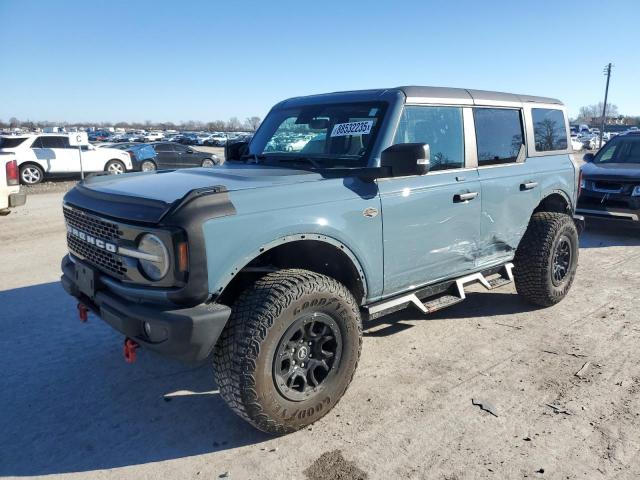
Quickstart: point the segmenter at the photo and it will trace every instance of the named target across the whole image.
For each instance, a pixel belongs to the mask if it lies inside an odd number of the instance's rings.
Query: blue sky
[[[564,101],[572,115],[583,105],[602,101],[604,86],[603,66],[611,60],[614,66],[609,99],[625,114],[640,115],[640,53],[638,32],[639,0],[597,1],[411,1],[393,2],[355,1],[200,1],[0,0],[0,43],[2,51],[0,119],[68,121],[159,121],[210,120],[257,115],[263,118],[272,104],[287,97],[331,91],[404,85],[408,84],[475,88],[556,97]]]

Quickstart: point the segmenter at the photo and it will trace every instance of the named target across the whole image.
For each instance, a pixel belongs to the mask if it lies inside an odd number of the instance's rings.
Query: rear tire
[[[345,286],[329,277],[301,269],[286,269],[266,275],[241,294],[234,304],[231,317],[216,346],[214,356],[214,374],[222,397],[233,411],[260,430],[273,434],[282,434],[299,430],[323,417],[334,407],[346,390],[351,381],[359,360],[362,338],[361,318],[358,304]]]
[[[39,166],[34,164],[27,164],[20,166],[20,180],[22,184],[29,185],[35,185],[42,182],[44,178],[44,173],[43,169]]]
[[[105,166],[105,172],[116,175],[117,174],[121,174],[126,173],[126,168],[124,164],[124,163],[118,160],[110,160]]]
[[[514,263],[514,277],[516,289],[519,295],[531,304],[546,307],[556,304],[566,296],[574,280],[578,263],[579,242],[577,229],[571,217],[565,214],[550,212],[538,212],[533,215],[523,238],[516,252]]]

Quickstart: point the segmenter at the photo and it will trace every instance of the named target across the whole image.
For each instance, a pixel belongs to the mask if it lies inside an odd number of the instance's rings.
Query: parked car
[[[573,150],[576,151],[581,151],[584,147],[584,143],[575,136],[571,135],[571,145]]]
[[[165,136],[164,141],[171,142],[179,142],[182,137],[182,135],[180,134],[170,134],[172,135]]]
[[[68,135],[52,134],[41,134],[7,138],[0,146],[0,151],[14,153],[18,162],[21,183],[30,185],[39,183],[48,177],[63,176],[80,173],[81,169],[78,147],[70,147]],[[98,148],[91,145],[83,147],[82,160],[82,168],[85,173],[103,171],[114,174],[124,173],[132,168],[131,160],[126,152],[110,148]]]
[[[26,204],[26,193],[20,191],[19,176],[19,168],[14,154],[7,152],[0,152],[0,216],[8,215],[13,208]]]
[[[190,363],[212,358],[220,395],[234,411],[262,431],[279,435],[301,429],[327,414],[340,399],[351,381],[361,352],[363,322],[411,305],[425,314],[465,300],[465,286],[478,282],[489,289],[515,281],[516,291],[526,301],[543,308],[560,302],[572,286],[578,262],[578,234],[581,218],[573,218],[579,177],[568,140],[565,106],[555,99],[451,88],[405,87],[298,97],[280,103],[272,109],[251,141],[227,144],[225,165],[209,169],[189,169],[116,178],[96,177],[69,191],[63,200],[69,253],[62,261],[62,286],[81,303],[80,312],[91,310],[125,336],[124,358],[132,362],[140,345]],[[309,142],[300,143],[272,142],[273,137],[309,132]],[[86,238],[86,232],[104,231],[103,248],[97,245],[99,235]]]
[[[116,142],[118,143],[114,143],[100,144],[95,146],[98,148],[112,148],[121,150],[125,150],[132,146],[139,145],[139,143],[135,142]]]
[[[183,133],[177,141],[179,143],[185,145],[197,145],[198,143],[198,138],[196,134],[194,133]]]
[[[213,133],[204,143],[205,145],[212,146],[223,147],[226,145],[227,141],[227,137],[225,134],[221,133]]]
[[[578,202],[577,212],[583,215],[602,218],[637,222],[640,221],[640,135],[618,135],[613,138],[595,154],[590,153],[585,154],[584,159],[587,163],[581,167],[581,191]]]
[[[144,138],[146,142],[151,142],[160,141],[164,139],[164,135],[162,132],[156,131],[152,131],[145,134],[144,133]]]
[[[190,147],[169,142],[159,142],[155,143],[133,146],[128,149],[133,165],[133,170],[150,171],[158,169],[173,169],[195,167],[212,167],[220,164],[220,160],[215,154],[197,151]]]
[[[111,132],[95,131],[97,132],[92,132],[88,135],[90,143],[91,142],[105,142],[110,140],[112,136]]]

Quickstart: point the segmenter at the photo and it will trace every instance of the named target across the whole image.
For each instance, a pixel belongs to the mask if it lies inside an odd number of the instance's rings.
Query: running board
[[[495,278],[488,280],[482,272],[475,273],[455,280],[454,282],[449,282],[449,287],[446,287],[438,296],[432,297],[424,302],[420,299],[416,293],[404,295],[385,301],[374,304],[367,307],[370,319],[374,319],[393,312],[403,309],[412,304],[425,314],[429,314],[460,302],[466,299],[465,286],[476,283],[482,284],[487,290],[491,290],[513,282],[513,272],[514,264],[508,263],[496,270],[490,271],[489,275],[500,274]]]

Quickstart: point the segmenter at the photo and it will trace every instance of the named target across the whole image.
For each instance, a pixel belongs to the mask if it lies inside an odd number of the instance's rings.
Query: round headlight
[[[150,234],[144,234],[138,243],[138,250],[143,253],[147,254],[146,258],[139,258],[140,265],[143,271],[148,278],[154,281],[159,281],[166,275],[169,269],[169,255],[167,249],[163,243],[156,235]]]

